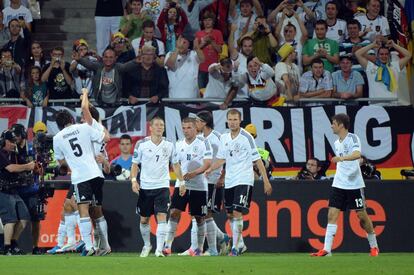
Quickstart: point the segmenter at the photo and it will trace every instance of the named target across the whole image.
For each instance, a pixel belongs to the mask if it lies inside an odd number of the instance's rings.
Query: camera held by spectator
[[[364,179],[381,179],[381,173],[377,170],[375,165],[368,160],[365,156],[361,156],[360,161],[360,167],[362,175]]]
[[[402,169],[400,172],[401,175],[405,177],[407,178],[405,179],[414,179],[414,169]]]
[[[316,158],[311,158],[307,160],[305,167],[302,168],[298,173],[295,179],[300,180],[319,180],[324,179],[326,178],[325,173],[325,169],[323,169],[321,162]]]

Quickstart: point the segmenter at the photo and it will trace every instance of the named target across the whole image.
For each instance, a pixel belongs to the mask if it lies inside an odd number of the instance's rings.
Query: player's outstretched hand
[[[132,185],[132,190],[134,193],[139,194],[140,189],[140,185],[139,184],[136,180],[133,180],[131,181]]]

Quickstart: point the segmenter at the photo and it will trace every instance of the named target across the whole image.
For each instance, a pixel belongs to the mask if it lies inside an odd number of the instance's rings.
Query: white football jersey
[[[341,19],[337,19],[334,25],[330,26],[329,24],[327,29],[326,38],[327,38],[331,39],[340,43],[348,37],[347,28],[347,22]],[[316,38],[316,35],[314,31],[313,38]]]
[[[181,167],[181,171],[183,176],[187,173],[195,170],[204,165],[204,160],[208,159],[212,159],[213,155],[211,145],[208,140],[204,139],[203,137],[197,136],[191,144],[186,144],[188,143],[184,139],[176,142],[175,154],[173,159],[173,163],[180,163]],[[188,181],[186,181],[186,189],[190,190],[203,191],[208,191],[208,186],[207,179],[203,172],[195,177]],[[178,180],[176,183],[176,187],[178,187]]]
[[[163,138],[160,144],[156,145],[151,141],[151,137],[146,137],[136,143],[132,160],[133,163],[137,164],[141,164],[140,175],[140,187],[145,190],[150,189],[169,188],[170,175],[169,174],[169,163],[171,162],[174,151],[174,147],[172,143]]]
[[[240,185],[249,185],[253,186],[254,184],[253,162],[261,158],[259,154],[253,137],[241,127],[239,135],[233,139],[231,137],[231,133],[226,133],[221,136],[219,149],[217,155],[217,159],[223,159],[226,161],[225,188],[228,189]]]
[[[358,159],[351,161],[343,161],[337,163],[337,169],[334,178],[332,186],[337,188],[350,190],[363,188],[365,186],[360,167]],[[342,141],[336,140],[334,145],[335,147],[335,153],[338,157],[350,155],[355,151],[361,152],[361,145],[360,140],[358,136],[352,133],[348,133],[348,135]]]
[[[105,149],[105,147],[106,143],[102,141],[103,142],[92,142],[93,147],[95,156],[100,155],[98,154],[103,154],[107,160],[107,153]],[[91,127],[101,132],[104,132],[104,126],[96,121],[97,120],[93,119]],[[103,169],[103,165],[102,164],[98,164],[98,166],[102,169]]]
[[[214,130],[204,139],[208,140],[211,145],[212,151],[213,151],[213,155],[212,162],[216,161],[216,157],[220,143],[220,138],[221,134]],[[216,184],[221,174],[222,166],[219,167],[219,168],[211,172],[207,178],[208,183],[211,184]],[[202,133],[200,136],[204,137],[203,136]]]
[[[91,142],[102,142],[104,137],[104,132],[99,131],[86,124],[74,124],[62,130],[53,137],[53,147],[56,160],[61,160],[65,159],[71,171],[71,178],[72,184],[77,184],[98,177],[103,177],[102,170],[98,165],[95,159],[94,149]]]
[[[376,36],[379,35],[388,36],[390,33],[390,29],[388,21],[385,17],[380,15],[375,18],[376,19],[371,20],[365,15],[367,14],[363,14],[361,15],[355,16],[355,19],[359,21],[361,25],[361,31],[365,31],[366,28],[370,27],[371,31],[366,34],[363,38],[363,39],[367,39],[371,41],[372,42],[374,42]]]

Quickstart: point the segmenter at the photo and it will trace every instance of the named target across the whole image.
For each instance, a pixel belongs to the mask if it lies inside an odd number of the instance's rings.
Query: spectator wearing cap
[[[177,41],[176,51],[167,53],[165,64],[169,81],[169,98],[199,98],[198,73],[199,64],[204,61],[204,54],[198,44],[198,40],[194,40],[194,50],[191,51],[189,39],[183,36],[180,36]]]
[[[33,129],[32,130],[34,134],[39,133],[37,132],[47,133],[47,128],[46,124],[41,121],[37,121],[33,126]]]
[[[208,68],[211,64],[219,62],[219,55],[222,50],[222,45],[224,44],[223,37],[221,31],[214,29],[215,15],[211,11],[206,11],[203,15],[203,19],[202,24],[203,30],[199,31],[195,34],[195,39],[202,50],[204,55],[204,62],[201,63],[199,67],[199,88],[206,88],[208,81]]]
[[[119,28],[120,32],[126,36],[130,41],[139,37],[142,36],[142,29],[143,31],[142,25],[145,20],[151,20],[151,18],[146,11],[142,11],[142,7],[143,3],[142,0],[130,0],[129,3],[132,12],[129,14],[122,17],[120,23]]]
[[[167,4],[167,5],[162,11],[158,19],[157,24],[159,30],[161,34],[161,39],[165,44],[166,48],[166,52],[174,51],[176,46],[176,41],[180,35],[182,35],[187,24],[188,24],[188,20],[187,16],[181,7],[177,3],[172,1]]]
[[[136,60],[138,64],[134,64],[133,69],[126,74],[126,78],[128,83],[128,87],[130,87],[128,100],[130,104],[135,104],[138,102],[138,98],[149,98],[149,102],[154,104],[159,103],[160,100],[168,95],[168,91],[169,83],[167,73],[165,68],[158,65],[155,60],[156,56],[156,49],[152,46],[144,45],[139,56],[138,56]]]
[[[221,109],[226,109],[231,104],[233,100],[236,96],[240,86],[240,77],[238,71],[238,67],[237,63],[232,62],[231,58],[225,58],[218,63],[214,63],[209,66],[209,80],[204,94],[204,98],[215,98],[224,99],[224,102],[220,106]]]
[[[280,84],[282,88],[281,94],[284,94],[287,99],[291,100],[298,94],[299,86],[299,80],[301,75],[299,67],[295,63],[297,56],[297,54],[294,47],[290,43],[285,43],[278,51],[281,61],[276,64],[275,69],[275,80]]]
[[[82,95],[82,89],[87,88],[91,96],[92,92],[92,86],[93,74],[94,74],[93,70],[89,70],[80,64],[74,59],[73,59],[71,63],[69,71],[70,71],[74,80],[74,87],[77,94]],[[95,61],[97,60],[89,51],[89,47],[87,41],[84,39],[79,39],[74,42],[73,47],[73,51],[79,53],[79,56],[87,58],[91,61]]]
[[[293,99],[306,98],[330,98],[333,90],[332,77],[330,72],[324,69],[324,63],[321,59],[317,58],[312,61],[311,66],[311,70],[303,74],[300,79],[299,84],[299,93]],[[317,104],[308,104],[311,105],[319,105]]]
[[[340,70],[336,71],[332,73],[333,85],[333,90],[332,97],[348,100],[351,99],[359,98],[363,96],[363,89],[364,81],[362,75],[357,71],[352,70],[352,61],[350,55],[345,55],[340,57]]]
[[[165,47],[163,42],[154,36],[155,32],[155,26],[154,22],[150,20],[145,20],[142,26],[143,30],[143,35],[133,40],[132,40],[131,44],[135,52],[136,57],[137,56],[139,55],[141,50],[144,45],[152,46],[155,48],[156,54],[156,61],[158,65],[163,66],[164,66],[165,52]]]
[[[131,60],[135,58],[135,53],[129,41],[122,32],[117,32],[112,35],[111,42],[109,46],[114,49],[117,63],[126,63]]]

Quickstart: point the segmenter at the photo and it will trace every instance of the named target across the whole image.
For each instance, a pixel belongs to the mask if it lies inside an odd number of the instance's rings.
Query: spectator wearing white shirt
[[[389,24],[387,18],[379,14],[380,12],[381,4],[379,0],[369,0],[367,4],[367,14],[360,14],[356,16],[355,15],[355,19],[359,21],[362,27],[362,32],[359,34],[361,38],[371,40],[369,41],[374,42],[377,35],[388,36],[390,33],[390,29]]]
[[[167,53],[165,64],[169,81],[169,98],[199,98],[198,79],[198,65],[204,61],[204,56],[203,52],[199,47],[198,39],[194,41],[194,50],[190,50],[190,42],[188,37],[180,36],[177,41],[176,51]]]
[[[16,19],[20,21],[24,20],[27,30],[28,28],[31,32],[31,23],[33,20],[30,10],[22,5],[20,0],[11,0],[10,2],[10,6],[7,7],[3,9],[3,23],[6,27],[12,19]]]
[[[328,27],[326,35],[327,38],[334,40],[340,43],[348,36],[347,31],[347,25],[345,21],[341,19],[337,18],[338,12],[338,6],[336,2],[332,1],[331,1],[326,4],[325,8],[326,16],[326,22]],[[313,37],[316,37],[315,33]]]
[[[238,27],[237,28],[234,34],[234,46],[237,47],[236,42],[247,33],[253,31],[255,21],[257,16],[264,15],[260,5],[257,0],[240,0],[240,14],[237,14],[236,7],[235,9],[236,4],[236,0],[230,0],[229,12],[230,22]],[[254,11],[253,6],[256,8],[256,12]]]
[[[294,63],[297,57],[297,53],[294,47],[288,43],[286,43],[279,49],[278,54],[281,58],[281,61],[276,64],[275,69],[275,80],[280,83],[283,88],[282,92],[288,100],[292,100],[298,92],[299,88],[300,70],[296,64]]]

